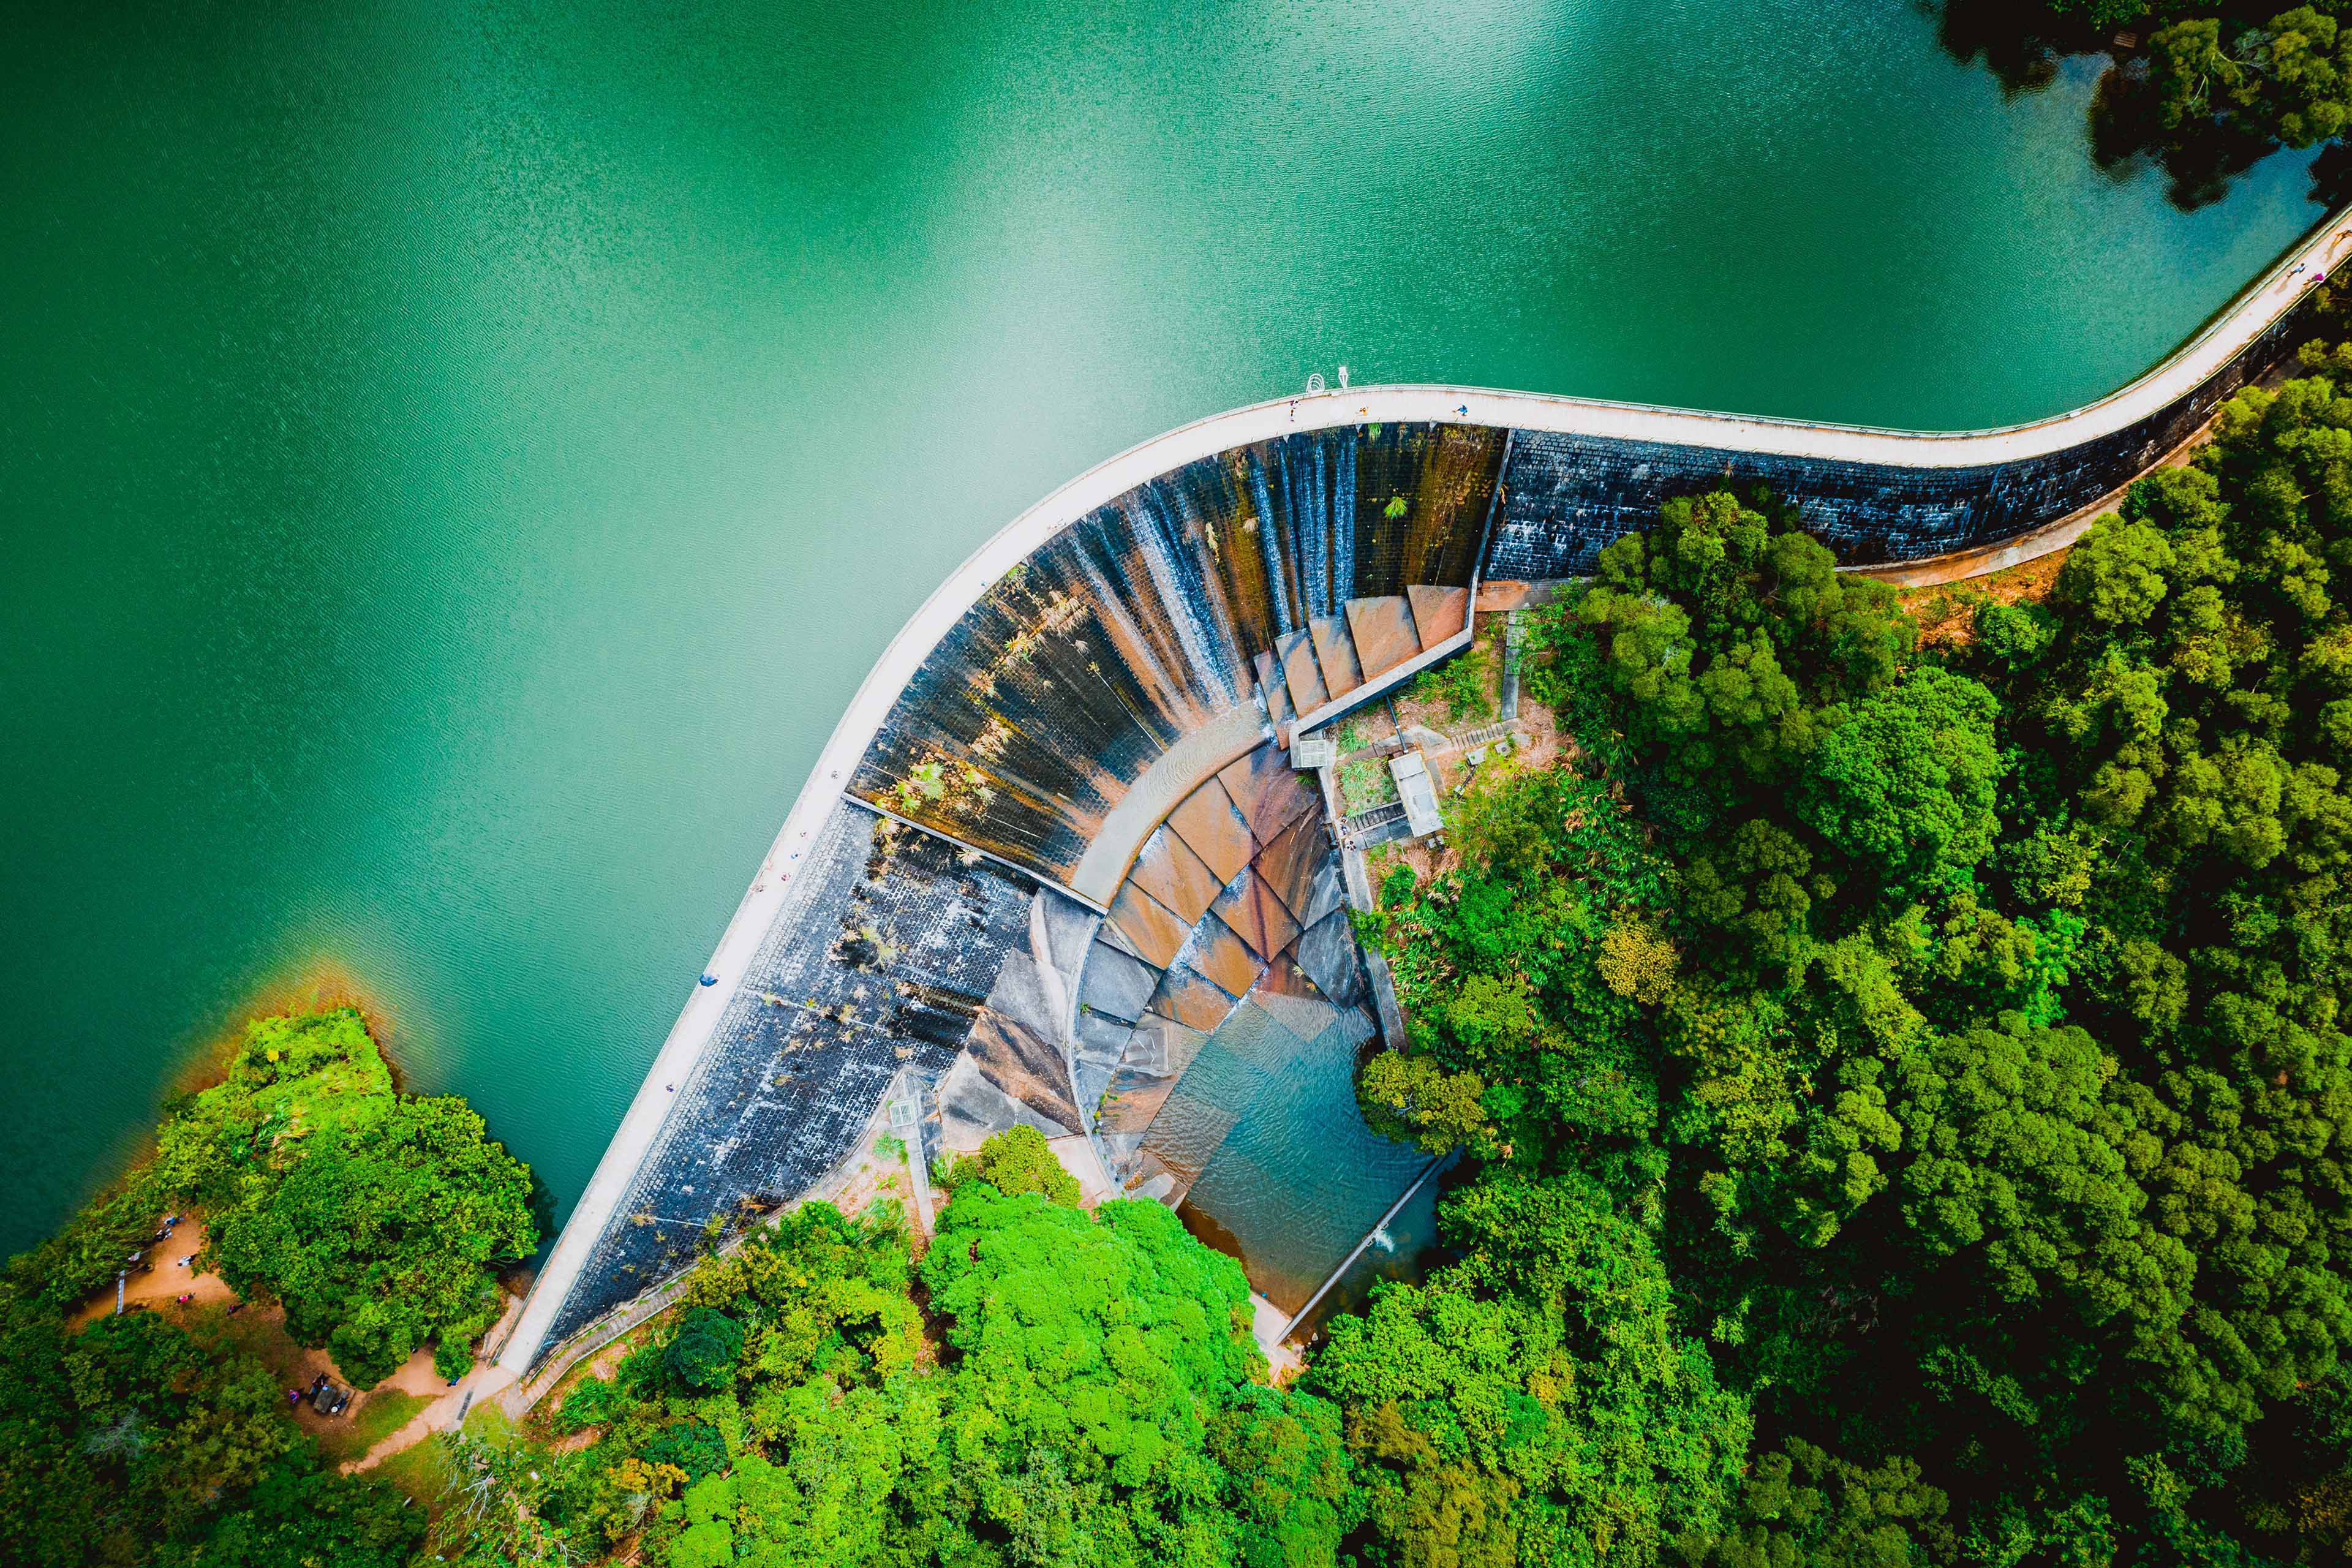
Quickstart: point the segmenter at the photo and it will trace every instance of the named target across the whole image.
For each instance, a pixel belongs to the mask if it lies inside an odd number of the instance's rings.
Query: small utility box
[[[1409,830],[1413,838],[1439,832],[1444,825],[1433,786],[1425,761],[1417,750],[1391,758],[1389,766],[1405,811]]]
[[[1293,736],[1290,751],[1291,763],[1294,769],[1303,771],[1318,769],[1331,765],[1337,759],[1336,742],[1328,731],[1318,731],[1308,734]]]

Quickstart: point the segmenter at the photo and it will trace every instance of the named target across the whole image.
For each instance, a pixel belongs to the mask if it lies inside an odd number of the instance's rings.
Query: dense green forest
[[[391,1565],[411,1562],[425,1540],[424,1512],[393,1486],[337,1476],[289,1415],[285,1389],[222,1314],[134,1311],[68,1328],[77,1306],[110,1289],[128,1258],[149,1252],[165,1214],[201,1207],[210,1230],[194,1268],[217,1271],[244,1300],[282,1306],[285,1332],[299,1343],[329,1349],[341,1371],[362,1387],[376,1384],[429,1342],[445,1375],[460,1375],[499,1307],[496,1268],[530,1255],[537,1242],[529,1172],[494,1142],[461,1100],[401,1096],[359,1013],[350,1008],[251,1024],[216,1085],[168,1105],[153,1154],[49,1241],[9,1262],[0,1292],[0,1562],[33,1564],[215,1564],[242,1568]]]
[[[951,1173],[952,1195],[919,1268],[893,1205],[858,1219],[815,1203],[698,1270],[673,1328],[635,1349],[609,1377],[583,1380],[560,1402],[554,1432],[590,1436],[587,1446],[511,1448],[465,1439],[461,1462],[491,1500],[450,1517],[436,1550],[474,1564],[556,1561],[557,1545],[589,1557],[633,1542],[646,1561],[691,1568],[726,1564],[1327,1563],[1358,1514],[1334,1405],[1266,1385],[1240,1266],[1199,1243],[1163,1205],[1128,1200],[1081,1210],[1076,1187],[1033,1130],[1015,1129]]]
[[[2213,1563],[2341,1562],[2352,1522],[2352,1402],[2343,1369],[2352,1222],[2352,1050],[2341,1017],[2352,845],[2352,629],[2332,580],[2352,565],[2352,401],[2321,375],[2237,397],[2195,465],[2147,479],[2071,552],[2046,604],[1982,602],[1931,647],[1886,589],[1841,576],[1794,520],[1721,493],[1673,502],[1654,531],[1611,545],[1592,583],[1549,624],[1538,688],[1574,717],[1582,763],[1483,791],[1462,810],[1466,865],[1427,886],[1393,877],[1376,926],[1413,1017],[1409,1048],[1365,1075],[1371,1109],[1434,1146],[1466,1144],[1475,1169],[1444,1207],[1458,1262],[1339,1331],[1315,1372],[1360,1427],[1368,1401],[1389,1398],[1480,1499],[1480,1562]],[[1508,1391],[1541,1405],[1517,1428],[1476,1426],[1446,1361],[1467,1338],[1436,1324],[1480,1324]],[[1359,1385],[1332,1368],[1359,1359],[1381,1373]],[[1572,1379],[1546,1361],[1567,1334]],[[1441,1561],[1400,1540],[1393,1561]]]

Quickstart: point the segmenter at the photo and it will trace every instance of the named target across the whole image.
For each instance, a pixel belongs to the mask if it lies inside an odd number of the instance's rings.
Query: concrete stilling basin
[[[1012,522],[943,584],[889,646],[845,714],[744,900],[564,1230],[499,1360],[517,1375],[688,1262],[708,1220],[792,1200],[840,1164],[893,1082],[925,1091],[927,1149],[968,1148],[995,1127],[1034,1124],[1110,1187],[1164,1199],[1284,1185],[1286,1160],[1353,1175],[1322,1210],[1295,1194],[1243,1248],[1258,1289],[1286,1310],[1419,1169],[1344,1114],[1327,1150],[1286,1151],[1267,1106],[1297,1093],[1343,1094],[1348,1063],[1376,1029],[1343,918],[1325,801],[1282,748],[1465,646],[1482,585],[1580,575],[1608,542],[1651,522],[1662,500],[1727,483],[1769,485],[1852,566],[1901,575],[1905,563],[1999,561],[2065,542],[2123,486],[2192,441],[2230,393],[2284,363],[2308,332],[2308,285],[2347,248],[2340,214],[2140,382],[2074,413],[2000,431],[1912,434],[1443,386],[1358,387],[1260,404],[1182,426],[1097,467]]]

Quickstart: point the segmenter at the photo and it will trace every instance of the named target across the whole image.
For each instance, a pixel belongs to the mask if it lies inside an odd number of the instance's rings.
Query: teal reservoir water
[[[10,11],[0,44],[0,1248],[28,1243],[129,1152],[188,1057],[247,1006],[346,975],[379,1004],[415,1088],[465,1092],[567,1204],[578,1193],[836,715],[888,636],[959,558],[1029,502],[1097,460],[1176,423],[1328,376],[1455,382],[1898,426],[1976,426],[2060,411],[2124,382],[2168,351],[2315,218],[2302,158],[2274,158],[2205,210],[2173,211],[2155,174],[2095,171],[2083,133],[2091,64],[2022,96],[1939,47],[1933,16],[1895,0],[1446,0],[1413,6],[1181,1],[871,5],[132,2]]]

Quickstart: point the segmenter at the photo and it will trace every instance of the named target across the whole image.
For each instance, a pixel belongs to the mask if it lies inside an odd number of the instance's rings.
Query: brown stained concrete
[[[1468,594],[1465,588],[1412,585],[1406,590],[1419,639],[1423,649],[1432,648],[1462,631]]]
[[[1311,639],[1329,698],[1343,697],[1363,684],[1364,673],[1358,661],[1356,651],[1344,622],[1338,616],[1318,617],[1310,622]]]
[[[1299,927],[1287,908],[1258,873],[1253,869],[1241,877],[1212,910],[1252,949],[1261,965],[1275,957],[1298,935]],[[1228,989],[1243,994],[1249,987],[1227,985]]]
[[[1236,705],[1178,741],[1131,785],[1105,820],[1072,875],[1069,886],[1082,898],[1106,908],[1117,892],[1137,854],[1176,805],[1192,794],[1200,783],[1264,743],[1267,736],[1267,720],[1255,700]],[[1219,886],[1230,879],[1230,871],[1219,879]]]
[[[1179,835],[1164,825],[1149,837],[1129,871],[1128,886],[1139,889],[1189,925],[1198,920],[1222,890],[1222,882]],[[1246,761],[1228,765],[1227,773],[1246,765]],[[1114,901],[1112,914],[1117,915],[1118,905]]]
[[[1213,915],[1192,932],[1187,960],[1192,967],[1223,991],[1234,996],[1244,995],[1253,985],[1264,962],[1246,939],[1224,920]]]
[[[1150,1011],[1206,1035],[1214,1032],[1239,999],[1200,974],[1181,966],[1168,970],[1151,1001]]]
[[[1422,646],[1410,610],[1402,595],[1350,599],[1346,605],[1351,634],[1368,676],[1379,677],[1422,652]]]
[[[1192,793],[1170,814],[1169,823],[1220,879],[1221,886],[1229,883],[1248,862],[1255,848],[1249,828],[1221,781],[1212,778]]]
[[[1313,789],[1290,765],[1287,753],[1277,747],[1262,747],[1222,769],[1218,778],[1260,844],[1271,843],[1292,823],[1314,811],[1318,804]]]
[[[1281,661],[1288,697],[1295,710],[1307,713],[1323,705],[1329,698],[1315,657],[1311,634],[1302,629],[1277,639],[1277,652]]]
[[[1379,696],[1400,689],[1425,669],[1433,667],[1468,643],[1467,633],[1457,633],[1455,637],[1420,653],[1375,677],[1342,701],[1328,703],[1318,710],[1299,714],[1292,721],[1288,731],[1300,733],[1310,732],[1341,717],[1343,710],[1360,712]]]
[[[1137,954],[1158,967],[1165,968],[1181,949],[1198,915],[1189,920],[1166,908],[1132,880],[1122,886],[1111,907],[1109,920]]]
[[[1314,874],[1328,848],[1319,817],[1302,816],[1282,831],[1261,854],[1256,863],[1259,873],[1296,920],[1302,919],[1311,898]]]

